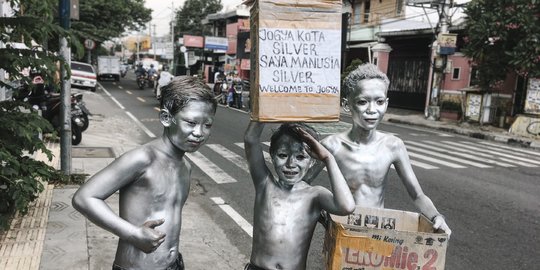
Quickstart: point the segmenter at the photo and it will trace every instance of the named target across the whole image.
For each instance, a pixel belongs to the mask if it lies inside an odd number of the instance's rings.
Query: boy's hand
[[[308,133],[300,127],[295,127],[294,129],[296,133],[300,135],[305,143],[306,143],[308,147],[306,149],[311,156],[319,160],[323,161],[332,155],[330,153],[327,149]]]
[[[438,215],[433,219],[434,223],[433,228],[436,229],[440,229],[444,231],[448,236],[450,239],[451,231],[446,222],[444,217],[442,215]]]
[[[141,250],[146,253],[150,253],[156,250],[165,240],[166,234],[159,231],[154,228],[161,225],[166,221],[163,218],[158,220],[149,220],[144,223],[139,229],[140,229],[139,233],[134,240],[134,245]]]

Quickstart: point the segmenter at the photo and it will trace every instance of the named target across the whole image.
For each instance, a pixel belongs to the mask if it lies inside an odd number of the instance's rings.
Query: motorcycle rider
[[[157,79],[157,83],[154,90],[156,95],[157,100],[161,100],[161,88],[166,85],[170,83],[170,81],[172,81],[174,77],[168,70],[168,66],[164,65],[162,70],[158,75]]]
[[[145,81],[147,77],[147,70],[144,68],[142,63],[139,63],[135,71],[137,84],[138,84],[141,90],[145,87],[143,86],[147,83]],[[138,82],[143,81],[140,83]]]
[[[137,65],[137,69],[135,70],[135,74],[138,76],[136,77],[141,76],[146,76],[147,74],[146,68],[145,70],[142,63],[140,63]]]

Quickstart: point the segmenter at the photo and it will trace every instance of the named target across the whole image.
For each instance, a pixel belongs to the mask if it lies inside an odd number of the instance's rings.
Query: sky
[[[169,24],[172,19],[172,14],[173,6],[175,10],[181,8],[186,0],[145,0],[145,6],[153,10],[152,13],[152,18],[151,25],[155,25],[155,30],[156,36],[164,36],[170,31]],[[238,5],[241,4],[242,0],[221,0],[224,9],[229,9],[233,8]]]

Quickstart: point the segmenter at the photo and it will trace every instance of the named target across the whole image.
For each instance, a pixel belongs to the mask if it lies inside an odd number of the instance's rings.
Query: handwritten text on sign
[[[340,76],[341,30],[291,29],[260,28],[259,33],[259,53],[258,57],[260,80],[259,91],[265,93],[308,93],[339,94]]]

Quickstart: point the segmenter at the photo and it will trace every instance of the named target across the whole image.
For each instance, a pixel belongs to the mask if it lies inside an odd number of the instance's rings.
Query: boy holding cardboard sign
[[[392,135],[378,132],[376,128],[385,114],[388,104],[387,91],[389,84],[388,77],[373,64],[363,64],[353,71],[345,78],[343,91],[349,102],[351,109],[353,124],[350,130],[329,136],[322,140],[322,144],[334,155],[358,206],[376,208],[384,208],[384,194],[387,181],[388,171],[393,164],[414,203],[420,212],[432,220],[434,229],[441,229],[450,236],[451,232],[444,218],[438,211],[429,197],[424,194],[410,163],[406,148],[402,140]],[[312,171],[319,171],[323,168],[319,164]]]
[[[263,123],[251,122],[245,134],[245,152],[256,193],[255,201],[252,252],[250,262],[245,269],[249,270],[268,269],[305,269],[310,242],[322,209],[338,215],[345,215],[350,213],[355,209],[354,200],[338,167],[333,156],[313,137],[317,134],[306,125],[285,123],[271,137],[270,152],[277,176],[275,177],[266,165],[260,141],[260,137],[264,127]],[[327,167],[333,193],[320,186],[311,186],[302,180],[308,170],[314,163],[314,158],[322,161]]]

